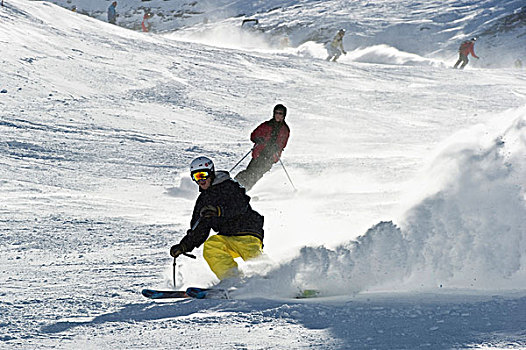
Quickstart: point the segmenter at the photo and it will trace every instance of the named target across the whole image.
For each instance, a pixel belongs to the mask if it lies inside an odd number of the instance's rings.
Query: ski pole
[[[288,179],[292,186],[294,190],[295,193],[297,190],[294,185],[284,165],[280,157],[279,161],[283,168]]]
[[[173,268],[173,282],[175,290],[177,288],[176,285],[176,259],[178,259],[174,257]],[[196,256],[192,254],[188,253],[184,253],[182,254],[193,259],[196,259]]]
[[[177,288],[176,283],[176,259],[174,256],[173,267],[173,281],[174,289],[176,289]]]
[[[176,288],[176,259],[178,258],[174,257],[173,268],[173,280],[174,288]],[[201,220],[201,218],[198,218],[198,219],[192,227],[191,230],[193,231],[199,224]],[[182,255],[184,255],[193,259],[196,259],[196,256],[192,254],[188,253],[182,253]]]
[[[246,157],[251,153],[255,146],[254,146],[232,167],[229,172],[232,172]]]

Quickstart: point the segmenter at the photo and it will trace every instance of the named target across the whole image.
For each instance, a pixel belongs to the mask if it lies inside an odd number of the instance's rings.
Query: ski
[[[191,297],[186,294],[186,291],[167,291],[157,290],[147,289],[143,289],[142,291],[142,295],[147,298],[154,299],[158,299],[179,298],[189,298]]]
[[[147,298],[152,299],[179,299],[183,298],[206,299],[229,299],[228,291],[223,289],[222,289],[190,287],[183,291],[181,290],[176,291],[170,290],[162,290],[142,289],[142,295]]]

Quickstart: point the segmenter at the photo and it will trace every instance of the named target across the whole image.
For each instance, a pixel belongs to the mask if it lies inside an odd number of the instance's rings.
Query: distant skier
[[[204,243],[203,256],[214,273],[220,280],[239,276],[238,266],[234,259],[238,257],[247,260],[258,257],[262,252],[262,243],[264,234],[263,225],[264,218],[250,207],[250,197],[246,195],[245,189],[232,179],[227,171],[216,171],[213,162],[210,158],[201,156],[192,161],[190,167],[191,177],[199,186],[200,193],[196,201],[193,212],[191,222],[192,229],[188,230],[186,236],[177,244],[171,247],[170,254],[175,258],[200,246]],[[219,234],[209,237],[211,229]]]
[[[112,24],[116,24],[116,10],[117,2],[115,1],[113,1],[111,5],[108,8],[107,12],[108,22]]]
[[[453,67],[454,68],[456,69],[461,62],[463,64],[458,69],[462,69],[469,63],[468,56],[470,54],[475,58],[479,59],[479,57],[475,54],[474,50],[474,46],[476,39],[477,38],[473,38],[465,41],[460,45],[459,50],[459,58]]]
[[[335,36],[332,41],[326,44],[326,48],[328,53],[328,57],[325,59],[328,61],[332,60],[334,63],[340,57],[343,52],[345,56],[347,52],[345,50],[343,46],[343,38],[345,34],[345,29],[340,29]]]
[[[283,104],[277,104],[273,110],[273,118],[259,125],[251,134],[250,140],[255,143],[252,152],[252,158],[246,169],[238,173],[235,178],[239,183],[245,187],[248,192],[261,177],[272,168],[273,164],[279,161],[282,153],[287,144],[290,133],[290,129],[285,120],[287,109]]]
[[[151,24],[149,22],[149,18],[150,18],[153,16],[148,12],[144,14],[142,24],[141,22],[142,31],[145,32],[149,32],[151,28]]]

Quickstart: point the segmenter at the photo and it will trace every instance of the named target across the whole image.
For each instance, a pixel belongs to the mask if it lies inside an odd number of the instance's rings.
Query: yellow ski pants
[[[243,236],[233,236],[213,235],[206,240],[203,247],[203,256],[207,262],[211,269],[220,280],[237,276],[239,273],[237,269],[238,265],[233,259],[240,257],[245,261],[258,257],[262,252],[262,241],[255,237],[247,235]]]

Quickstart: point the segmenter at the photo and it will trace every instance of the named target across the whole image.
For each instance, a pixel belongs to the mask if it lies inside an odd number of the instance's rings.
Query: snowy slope
[[[463,72],[445,68],[456,58],[424,57],[428,49],[419,45],[414,51],[374,50],[365,62],[346,56],[339,65],[325,62],[315,42],[302,48],[280,49],[259,46],[246,49],[241,45],[205,45],[192,37],[198,28],[162,35],[144,34],[109,24],[45,2],[9,1],[0,10],[0,43],[2,51],[0,78],[0,214],[0,348],[206,348],[225,349],[312,348],[335,349],[362,348],[390,349],[439,348],[526,348],[526,213],[524,183],[526,176],[526,71],[513,69],[481,69],[471,64]],[[188,227],[196,189],[188,177],[188,163],[199,154],[211,155],[220,169],[229,169],[252,147],[247,136],[262,120],[269,118],[274,103],[287,104],[292,135],[282,160],[299,191],[295,194],[282,169],[276,166],[250,192],[261,199],[252,205],[265,216],[265,259],[241,266],[248,277],[237,286],[236,299],[153,303],[142,298],[140,290],[146,287],[170,288],[173,282],[169,247],[181,238]],[[198,260],[178,260],[177,286],[210,285],[216,282],[197,249]],[[380,20],[391,28],[407,13],[410,2],[385,7],[393,14]],[[359,22],[376,21],[377,9],[347,12],[343,2],[338,14],[353,14]],[[300,288],[318,288],[323,295],[318,299],[297,300],[290,297]],[[335,23],[321,12],[298,12],[295,18],[305,24],[315,18]],[[491,12],[500,7],[489,1],[470,6]],[[445,36],[437,44],[447,48],[451,37]],[[511,31],[505,37],[512,42],[518,33]]]
[[[345,28],[348,32],[344,40],[350,59],[361,62],[384,63],[393,62],[411,64],[426,62],[421,56],[433,60],[455,60],[460,42],[471,37],[478,37],[476,51],[482,59],[471,64],[480,67],[512,67],[517,59],[526,60],[526,7],[522,0],[485,0],[479,1],[461,0],[415,2],[411,1],[353,1],[337,0],[321,1],[313,0],[293,1],[289,0],[253,1],[148,1],[133,0],[119,3],[118,11],[121,15],[117,24],[139,30],[143,14],[147,12],[153,15],[150,21],[153,31],[166,32],[177,30],[174,34],[180,39],[190,40],[218,46],[261,48],[272,47],[280,49],[290,48],[315,57],[320,54],[322,44],[331,39],[339,28]],[[76,5],[80,11],[105,21],[108,1],[102,0],[83,1],[76,4],[70,0],[51,0],[67,8]],[[256,35],[251,35],[241,28],[242,21],[247,18],[258,19]]]

